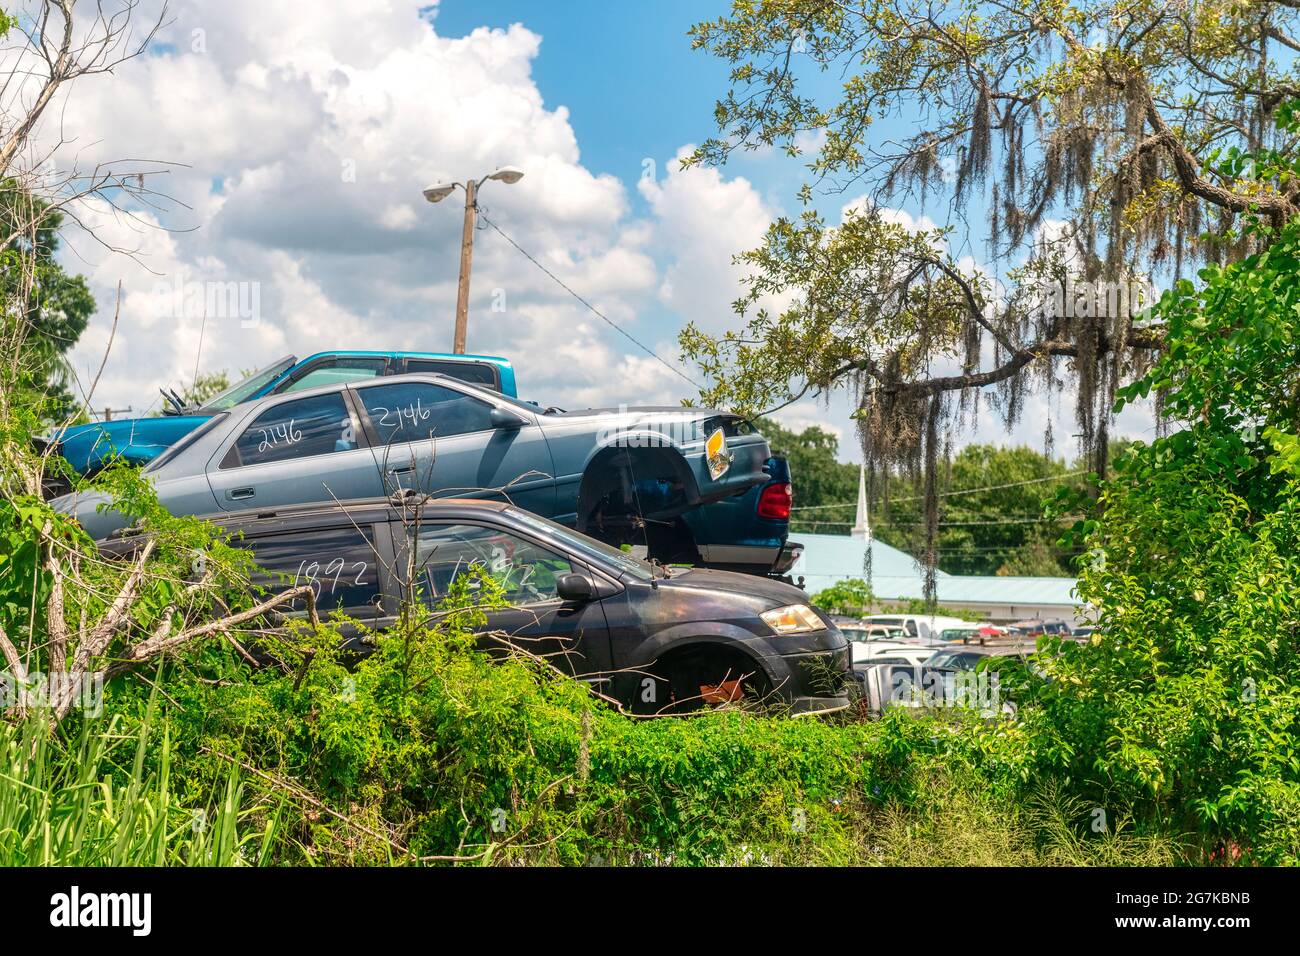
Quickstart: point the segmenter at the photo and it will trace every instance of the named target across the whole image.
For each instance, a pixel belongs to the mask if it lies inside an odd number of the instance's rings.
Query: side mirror
[[[490,422],[493,428],[498,429],[513,429],[518,428],[525,424],[523,419],[505,410],[498,407],[493,407],[490,412]]]
[[[581,574],[569,573],[556,578],[556,590],[557,596],[566,601],[584,603],[592,600],[595,596],[595,588],[590,579]]]

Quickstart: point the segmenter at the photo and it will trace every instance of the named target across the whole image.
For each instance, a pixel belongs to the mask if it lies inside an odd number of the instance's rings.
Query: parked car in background
[[[1008,626],[1008,630],[1011,634],[1034,638],[1045,635],[1062,636],[1071,636],[1072,632],[1071,625],[1060,619],[1047,620],[1032,619],[1015,622]]]
[[[510,607],[488,612],[484,630],[483,647],[490,649],[518,648],[542,656],[635,713],[658,714],[744,699],[779,704],[794,713],[830,712],[848,707],[849,655],[847,643],[828,618],[808,605],[806,594],[785,583],[722,571],[656,566],[512,504],[459,499],[407,498],[274,508],[230,513],[217,519],[236,545],[251,549],[267,576],[260,582],[274,589],[311,583],[321,612],[341,610],[378,630],[393,623],[404,588],[398,574],[412,556],[418,594],[434,612],[456,578],[476,568],[500,582]],[[133,536],[127,534],[104,545],[109,552],[131,550]],[[368,648],[355,633],[349,647],[364,653]]]
[[[879,624],[868,624],[856,619],[836,621],[842,632],[852,643],[893,642],[906,642],[910,637],[904,627]]]
[[[880,664],[921,664],[932,656],[935,649],[930,646],[920,644],[914,641],[900,641],[855,642],[849,641],[855,670]]]
[[[541,409],[490,390],[432,373],[381,377],[272,396],[220,411],[144,468],[163,505],[176,514],[192,515],[381,496],[397,491],[505,500],[616,545],[641,543],[658,559],[679,552],[677,519],[690,508],[739,495],[768,482],[769,443],[742,418],[719,411],[695,408],[620,408],[567,412]],[[82,492],[57,498],[53,506],[74,515],[94,538],[103,538],[127,524],[103,492]],[[652,483],[660,492],[651,498],[638,495],[639,482]]]
[[[945,628],[964,627],[971,623],[960,618],[938,615],[880,614],[866,617],[864,622],[904,628],[908,635],[926,641],[939,641],[941,633]]]
[[[979,642],[987,639],[1004,637],[1010,633],[1008,629],[988,624],[972,624],[956,627],[948,627],[943,629],[938,636],[940,640],[947,643],[960,642]]]
[[[217,414],[264,397],[402,373],[437,373],[516,397],[514,369],[508,359],[492,356],[418,352],[331,351],[317,353],[300,360],[290,354],[256,371],[199,406],[187,406],[174,394],[161,389],[166,408],[160,417],[110,420],[69,427],[37,441],[42,450],[52,445],[78,474],[91,476],[117,457],[132,465],[145,465]],[[60,494],[68,490],[67,486],[50,489]]]
[[[986,716],[1014,713],[1014,704],[1003,699],[995,665],[978,668],[982,661],[1008,657],[1026,657],[1035,651],[1034,645],[1020,640],[1008,640],[984,645],[967,645],[933,649],[925,660],[917,662],[868,661],[865,666],[855,665],[855,673],[860,683],[860,707],[867,716],[879,717],[886,708],[898,706],[915,709],[930,709],[960,706],[973,707]]]

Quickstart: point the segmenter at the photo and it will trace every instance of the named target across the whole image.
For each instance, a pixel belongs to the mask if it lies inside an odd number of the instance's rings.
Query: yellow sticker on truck
[[[707,464],[710,476],[714,481],[726,473],[731,463],[731,456],[728,454],[724,430],[720,427],[707,437],[705,447]]]

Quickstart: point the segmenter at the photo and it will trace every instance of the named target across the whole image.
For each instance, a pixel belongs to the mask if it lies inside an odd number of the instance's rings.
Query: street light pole
[[[447,197],[458,187],[465,191],[465,208],[460,256],[458,290],[453,342],[453,354],[464,354],[466,350],[470,282],[472,267],[473,240],[477,215],[477,197],[479,188],[489,179],[503,182],[508,185],[516,183],[524,176],[522,171],[513,167],[503,167],[477,181],[471,179],[464,183],[451,182],[434,185],[424,190],[423,195],[430,203],[436,203]]]
[[[476,222],[476,205],[477,185],[473,179],[465,183],[465,207],[459,269],[458,293],[454,331],[453,354],[465,354],[466,348],[469,296],[472,264],[473,239]]]

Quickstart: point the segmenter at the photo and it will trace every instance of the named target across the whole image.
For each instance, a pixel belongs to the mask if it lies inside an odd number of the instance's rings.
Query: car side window
[[[568,558],[514,534],[487,527],[459,524],[445,524],[408,529],[408,538],[414,545],[415,565],[425,601],[434,607],[442,601],[457,578],[476,568],[495,579],[505,590],[507,602],[513,605],[532,605],[557,600],[556,581],[560,576],[574,572],[574,567]]]
[[[400,382],[359,389],[358,393],[382,445],[447,437],[491,429],[491,405],[447,387],[421,382]]]
[[[495,369],[488,365],[480,363],[421,359],[407,359],[406,371],[410,373],[433,373],[445,375],[451,378],[499,391],[500,389]]]
[[[333,393],[284,402],[264,411],[241,434],[235,445],[239,464],[246,465],[268,463],[348,451],[359,447],[350,415],[341,394]]]
[[[318,528],[232,539],[232,543],[252,550],[260,570],[253,582],[274,591],[305,584],[311,585],[315,594],[318,612],[322,614],[339,609],[362,611],[375,607],[382,602],[377,565],[369,525]],[[305,599],[294,604],[294,612],[305,613]]]
[[[379,357],[340,357],[316,365],[304,374],[277,390],[277,393],[297,392],[320,386],[339,384],[368,379],[382,375],[386,366],[386,359]]]

